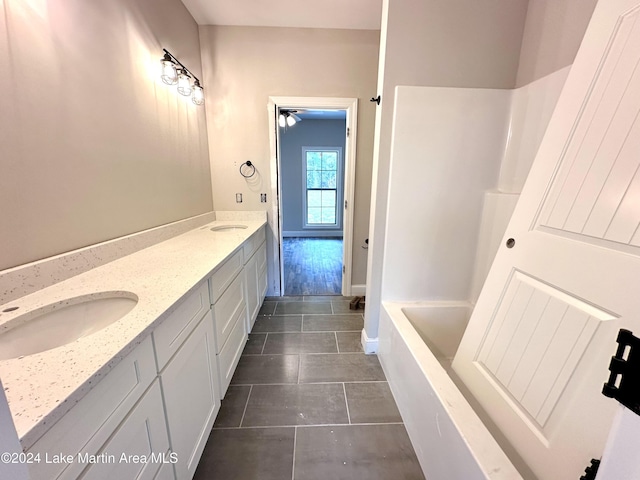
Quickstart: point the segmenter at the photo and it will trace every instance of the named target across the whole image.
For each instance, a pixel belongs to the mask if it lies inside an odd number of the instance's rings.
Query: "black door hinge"
[[[381,100],[381,96],[379,95],[376,97],[372,97],[370,100],[370,102],[374,102],[378,105],[380,105]]]
[[[579,480],[594,480],[596,479],[596,475],[600,464],[600,460],[596,459],[592,459],[591,461],[591,465],[586,468],[585,471],[585,475],[581,476]]]
[[[618,345],[616,353],[611,359],[609,370],[611,371],[608,382],[604,384],[602,392],[605,396],[616,399],[623,405],[640,416],[640,339],[634,336],[630,330],[621,329],[618,334],[617,341]]]

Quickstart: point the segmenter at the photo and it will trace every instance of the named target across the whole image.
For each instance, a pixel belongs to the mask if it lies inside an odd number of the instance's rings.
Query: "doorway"
[[[282,97],[271,97],[269,104],[271,135],[271,165],[275,218],[269,220],[278,244],[273,247],[274,258],[278,258],[280,295],[351,295],[352,215],[355,177],[355,140],[357,109],[357,99]]]

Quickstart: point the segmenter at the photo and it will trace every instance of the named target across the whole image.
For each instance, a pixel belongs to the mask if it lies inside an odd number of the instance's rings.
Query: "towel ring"
[[[240,166],[239,170],[241,175],[245,178],[250,178],[255,175],[256,170],[255,165],[253,165],[251,161],[248,160]],[[242,169],[244,168],[242,167],[248,167],[246,168]]]

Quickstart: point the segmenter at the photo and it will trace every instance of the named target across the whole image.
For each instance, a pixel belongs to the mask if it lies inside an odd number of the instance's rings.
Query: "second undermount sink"
[[[215,226],[210,228],[211,231],[231,231],[247,229],[248,228],[246,225],[242,225],[238,224],[239,225],[221,225]]]
[[[138,301],[138,297],[133,293],[112,291],[71,298],[43,307],[10,320],[3,326],[7,330],[0,330],[0,361],[38,353],[64,345],[102,330],[126,315],[134,308]]]

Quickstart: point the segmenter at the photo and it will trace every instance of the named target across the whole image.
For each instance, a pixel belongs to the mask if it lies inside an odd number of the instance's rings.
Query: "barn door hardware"
[[[618,334],[617,341],[618,345],[616,353],[611,359],[609,368],[610,374],[608,382],[604,384],[602,392],[605,396],[616,399],[623,405],[640,416],[640,339],[634,336],[631,331],[625,329],[621,329]]]
[[[585,475],[581,476],[579,480],[594,480],[596,479],[596,475],[600,464],[600,460],[596,459],[592,459],[591,461],[591,465],[586,468],[585,471]]]

